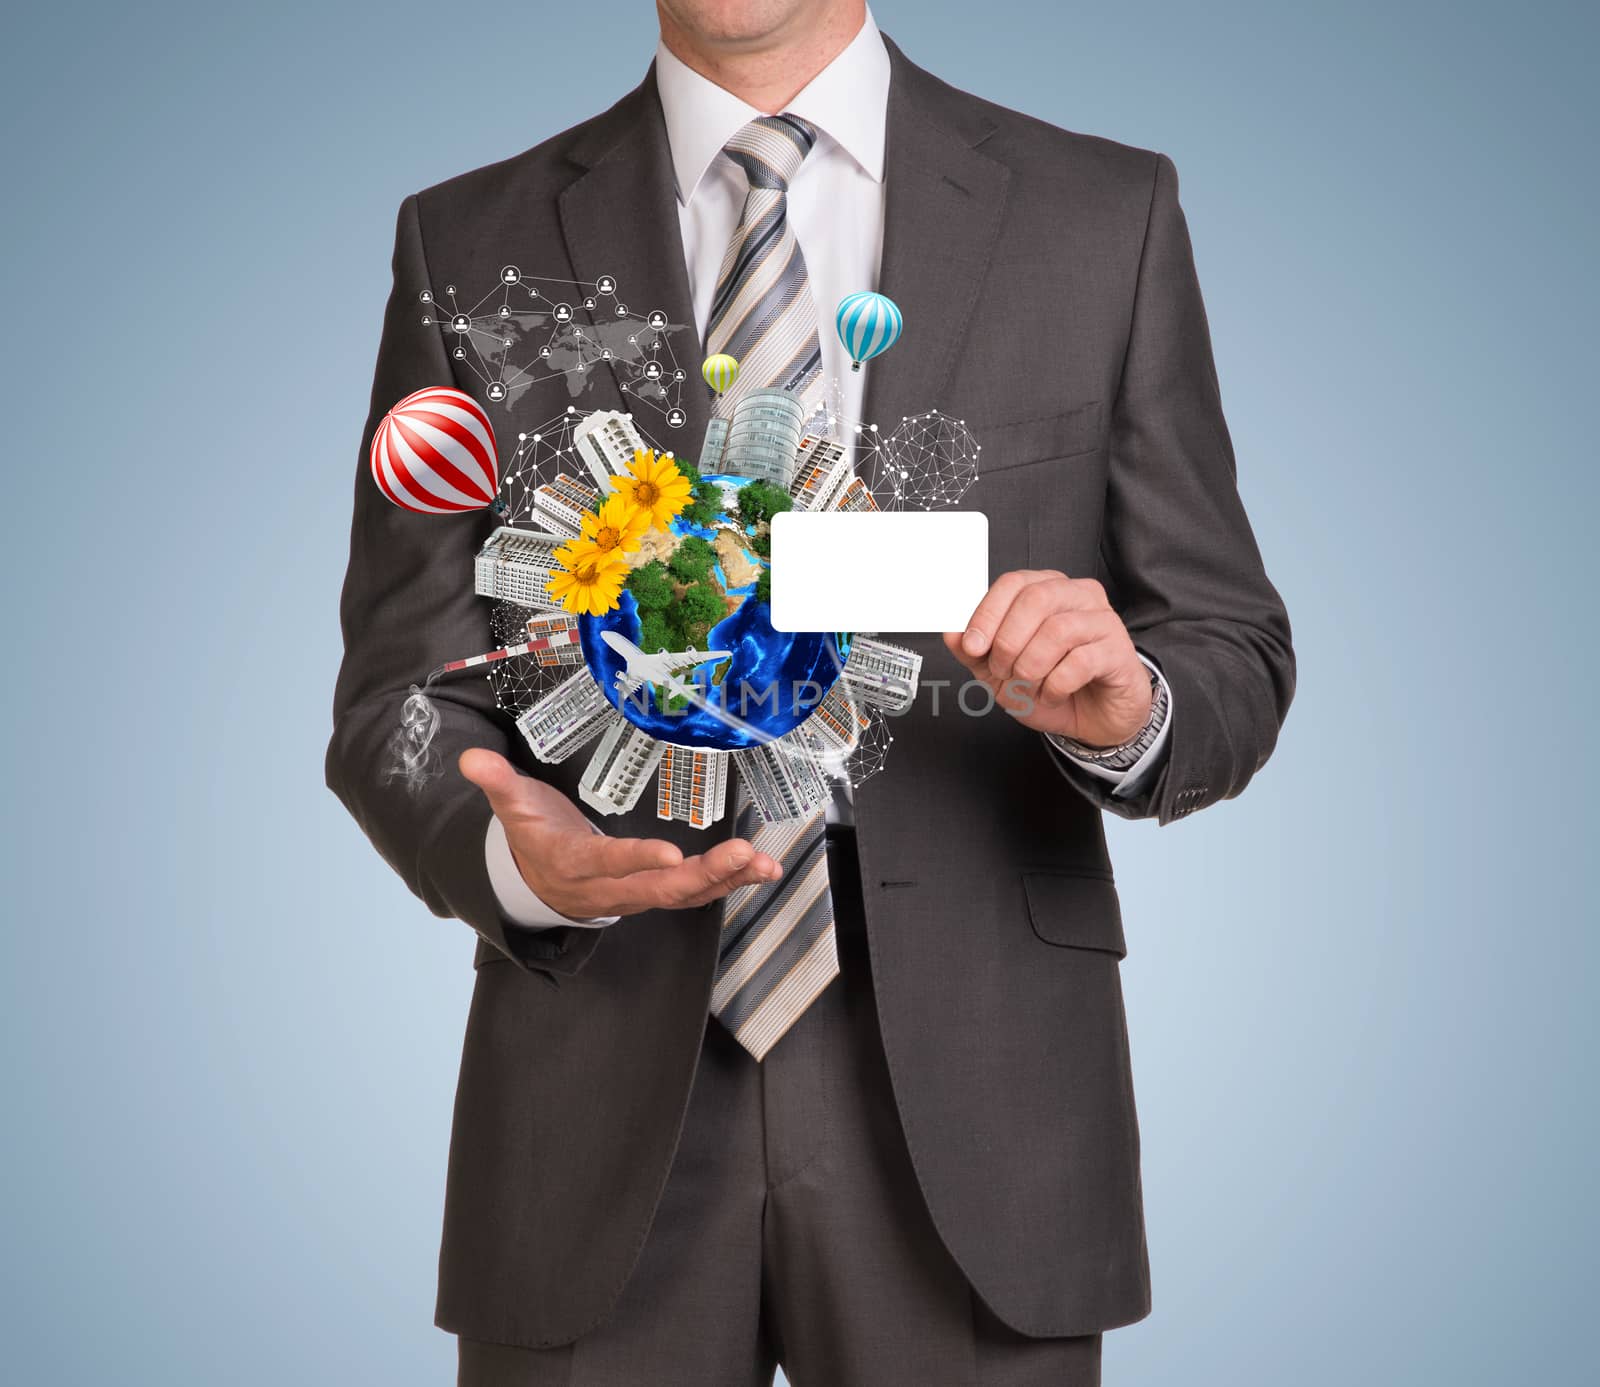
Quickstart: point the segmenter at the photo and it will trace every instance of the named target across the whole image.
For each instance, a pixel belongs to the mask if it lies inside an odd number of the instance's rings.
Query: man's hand
[[[1104,589],[1095,579],[1073,579],[1057,571],[1018,570],[999,576],[977,608],[963,633],[946,633],[945,644],[961,663],[994,692],[997,703],[1026,726],[1043,732],[1060,734],[1099,748],[1119,745],[1135,737],[1147,723],[1152,705],[1149,671],[1139,658],[1122,620],[1110,606]]]
[[[782,874],[779,863],[741,838],[720,843],[703,854],[685,858],[679,848],[666,840],[609,837],[596,833],[578,807],[558,790],[519,772],[508,760],[490,750],[474,748],[463,752],[458,763],[463,775],[482,790],[504,828],[514,858],[528,887],[551,909],[571,919],[627,915],[650,909],[686,909],[714,902],[739,886],[775,879]]]

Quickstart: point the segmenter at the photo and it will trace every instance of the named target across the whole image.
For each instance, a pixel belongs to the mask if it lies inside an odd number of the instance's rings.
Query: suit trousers
[[[919,1190],[897,1114],[875,1011],[853,833],[830,830],[828,846],[841,972],[759,1065],[714,1019],[709,1021],[680,1146],[638,1263],[610,1317],[568,1346],[538,1350],[460,1339],[458,1387],[768,1387],[779,1364],[794,1387],[1095,1387],[1100,1383],[1101,1334],[1034,1340],[1007,1328],[983,1305],[940,1240]]]

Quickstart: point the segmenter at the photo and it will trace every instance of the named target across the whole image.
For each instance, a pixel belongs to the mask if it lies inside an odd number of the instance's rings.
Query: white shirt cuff
[[[620,916],[575,919],[562,916],[547,905],[527,884],[520,871],[498,817],[491,815],[486,835],[485,856],[489,879],[501,910],[515,924],[534,930],[559,926],[602,927],[616,922]],[[598,834],[602,831],[591,824],[591,829]]]
[[[1083,759],[1053,734],[1045,734],[1053,749],[1084,771],[1113,784],[1112,797],[1125,798],[1134,796],[1161,762],[1172,725],[1175,711],[1170,687],[1158,666],[1140,652],[1136,652],[1141,660],[1155,675],[1167,694],[1167,715],[1155,738],[1137,762],[1125,769],[1114,769]]]

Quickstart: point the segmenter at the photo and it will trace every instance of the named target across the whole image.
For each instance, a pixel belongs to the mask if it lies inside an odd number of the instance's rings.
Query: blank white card
[[[777,513],[771,521],[771,622],[777,631],[945,632],[962,630],[988,588],[988,522],[982,512],[788,512]]]

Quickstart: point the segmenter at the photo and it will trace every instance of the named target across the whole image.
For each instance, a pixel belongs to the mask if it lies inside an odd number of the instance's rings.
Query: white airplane
[[[732,651],[697,651],[693,647],[683,652],[647,654],[635,644],[614,631],[602,631],[601,639],[626,662],[626,669],[617,676],[618,686],[626,697],[647,682],[662,685],[672,694],[695,700],[703,697],[703,690],[695,685],[689,677],[697,669],[706,664],[731,658]]]

